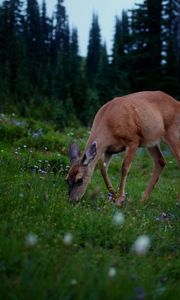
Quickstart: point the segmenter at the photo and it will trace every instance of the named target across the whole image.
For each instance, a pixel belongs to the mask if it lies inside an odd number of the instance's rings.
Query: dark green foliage
[[[31,82],[35,89],[37,94],[39,94],[39,89],[41,81],[40,79],[41,75],[40,71],[41,63],[41,43],[40,38],[41,34],[40,29],[41,31],[40,24],[40,15],[39,6],[37,0],[27,0],[26,24],[25,29],[25,35],[27,46],[27,52],[28,58],[29,58],[27,62],[28,64],[28,73],[30,82]]]
[[[80,57],[79,50],[78,33],[76,28],[70,29],[64,0],[58,0],[52,17],[47,16],[46,1],[42,0],[42,4],[40,8],[38,0],[4,0],[0,6],[0,112],[15,113],[25,117],[33,117],[39,119],[54,120],[59,128],[63,128],[69,125],[81,123],[91,125],[92,119],[99,107],[114,97],[141,90],[162,90],[176,97],[180,97],[180,9],[179,1],[165,0],[144,0],[142,4],[137,4],[135,9],[127,12],[123,11],[121,16],[116,16],[114,35],[112,41],[112,53],[107,53],[105,43],[101,43],[101,31],[98,16],[93,13],[89,37],[87,57]]]
[[[95,82],[99,66],[101,51],[101,36],[98,18],[98,16],[94,14],[93,15],[92,23],[89,35],[89,40],[87,58],[86,65],[87,73],[87,77],[90,85],[93,85]]]
[[[117,17],[116,18],[114,39],[112,53],[112,60],[110,68],[110,73],[111,93],[111,97],[116,97],[125,94],[127,94],[130,90],[128,75],[127,68],[127,59],[126,59],[128,51],[128,43],[127,45],[128,37],[128,27],[127,16],[123,11],[122,20]]]
[[[130,74],[131,80],[131,84],[138,90],[142,90],[147,89],[151,90],[160,89],[159,85],[159,81],[162,77],[161,66],[161,53],[162,47],[161,40],[162,2],[161,0],[155,1],[150,0],[146,1],[132,12],[132,49],[132,53],[130,53],[130,64],[133,69],[132,73]]]
[[[179,63],[180,47],[178,46],[179,42],[179,31],[178,26],[180,29],[179,24],[179,12],[175,3],[177,3],[177,2],[170,0],[164,6],[164,14],[165,18],[163,23],[165,29],[164,34],[164,38],[166,42],[163,47],[163,50],[166,55],[167,56],[163,58],[167,61],[166,62],[163,66],[164,76],[165,90],[173,95],[179,95],[180,91],[179,80]]]
[[[138,8],[132,11],[131,24],[132,31],[131,38],[131,50],[129,54],[129,63],[132,68],[132,72],[130,72],[130,80],[131,86],[136,90],[145,90],[149,89],[151,90],[160,89],[176,97],[179,96],[178,61],[179,50],[175,45],[178,38],[178,33],[175,29],[175,24],[179,18],[179,12],[176,11],[174,2],[170,0],[168,1],[159,0],[157,1],[149,0],[138,6]]]
[[[109,81],[110,75],[110,65],[106,47],[106,44],[104,44],[101,48],[101,53],[99,65],[97,74],[96,85],[98,93],[99,100],[99,104],[102,105],[106,102],[111,99],[112,95],[111,86]]]

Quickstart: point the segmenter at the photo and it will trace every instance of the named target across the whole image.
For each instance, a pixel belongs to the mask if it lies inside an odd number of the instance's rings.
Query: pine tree
[[[2,3],[1,11],[0,32],[0,45],[1,43],[0,52],[0,57],[1,73],[3,84],[3,94],[5,98],[8,97],[15,104],[19,97],[18,96],[23,95],[23,90],[20,88],[25,88],[24,85],[25,79],[23,67],[24,55],[24,42],[22,38],[22,31],[21,24],[22,16],[21,11],[22,5],[22,1],[18,0],[7,0]]]
[[[69,45],[70,47],[69,40],[70,38],[69,33],[69,29],[67,29],[67,34],[65,38],[66,40],[64,43],[63,48],[58,52],[57,57],[57,64],[55,80],[54,92],[57,99],[58,99],[65,102],[66,100],[70,95],[70,87],[69,83],[70,71],[70,59],[69,61],[70,55],[70,50]]]
[[[176,60],[176,67],[178,83],[179,83],[180,83],[180,0],[174,0],[172,1],[172,5],[173,13],[172,11],[173,17],[173,30],[172,37],[174,37],[174,52]],[[180,95],[180,90],[178,94]],[[179,84],[178,85],[179,88]]]
[[[40,75],[41,65],[41,42],[40,35],[41,37],[40,19],[40,15],[39,6],[37,0],[27,0],[26,17],[26,28],[25,30],[27,50],[28,60],[29,80],[31,81],[33,88],[33,93],[39,93],[40,83],[40,79],[41,73]]]
[[[93,14],[91,29],[90,28],[89,37],[88,50],[86,62],[87,77],[89,81],[90,85],[94,86],[96,79],[99,66],[101,51],[101,36],[99,23],[97,14]]]
[[[180,66],[180,0],[174,0],[173,2],[174,6],[173,9],[174,7],[175,23],[175,28],[174,28],[176,39],[176,54],[179,68]],[[180,73],[179,75],[179,81],[180,79]]]
[[[179,71],[178,62],[178,29],[177,31],[178,25],[178,8],[176,2],[172,0],[169,0],[167,3],[166,0],[163,4],[163,47],[163,62],[163,83],[164,91],[171,94],[175,96],[179,94],[180,94],[180,91],[178,75]],[[179,16],[180,18],[180,13]]]
[[[40,71],[41,75],[40,77],[43,95],[44,95],[50,99],[51,99],[52,87],[53,80],[52,80],[51,59],[51,49],[52,35],[51,37],[52,32],[51,21],[47,16],[46,2],[47,1],[43,0],[42,5],[42,7],[40,17],[40,45],[41,61],[40,59],[41,64]]]
[[[65,44],[66,39],[67,41],[67,35],[69,35],[69,28],[68,19],[66,13],[66,9],[64,5],[64,0],[58,0],[57,3],[55,15],[55,41],[54,45],[56,53],[57,56],[58,51],[63,50],[64,50]]]
[[[127,12],[123,10],[122,13],[122,38],[124,50],[124,52],[126,55],[129,51],[130,35],[130,29],[129,18]]]
[[[161,52],[162,48],[161,39],[161,35],[162,15],[162,0],[147,0],[147,7],[148,19],[147,23],[148,27],[148,35],[147,46],[147,50],[149,54],[149,69],[151,72],[150,76],[151,75],[152,75],[156,72],[157,77],[161,74],[160,70],[161,66]]]
[[[69,76],[70,82],[70,91],[71,97],[73,100],[73,102],[77,117],[79,117],[83,108],[84,102],[84,90],[83,85],[84,87],[84,82],[82,72],[82,63],[81,59],[79,55],[78,34],[77,30],[78,29],[74,28],[72,30],[70,44],[70,72]]]
[[[109,81],[110,73],[110,66],[107,51],[106,45],[104,42],[104,44],[101,48],[101,53],[98,71],[96,83],[96,87],[97,87],[99,101],[100,105],[102,105],[109,100],[110,100],[111,96],[111,89]]]
[[[138,8],[132,11],[132,17],[131,26],[132,30],[131,39],[131,52],[129,56],[129,64],[131,65],[132,71],[130,74],[130,78],[132,87],[135,90],[155,89],[159,88],[159,80],[162,76],[162,69],[161,65],[162,57],[162,45],[161,40],[162,34],[161,30],[162,22],[162,0],[145,0],[142,5],[138,4]]]
[[[47,16],[46,2],[47,1],[43,0],[42,4],[42,8],[40,17],[40,21],[41,39],[41,58],[43,61],[44,64],[46,62],[45,57],[46,59],[49,54],[50,46],[50,33],[51,27],[49,18]]]
[[[55,77],[53,93],[56,100],[59,106],[60,107],[64,106],[64,115],[66,120],[68,121],[67,115],[74,111],[73,102],[71,95],[70,86],[70,34],[68,18],[67,18],[65,6],[63,4],[64,0],[58,0],[56,13],[55,28],[55,32],[54,47],[55,51],[54,53],[55,73]],[[60,118],[58,120],[59,126],[61,123]]]
[[[112,59],[110,71],[110,82],[112,83],[112,87],[111,89],[112,93],[112,97],[117,96],[128,93],[129,91],[129,85],[128,74],[126,70],[126,60],[127,42],[125,38],[128,37],[128,32],[127,23],[122,23],[122,19],[121,21],[119,17],[116,17],[115,26],[115,30],[113,42],[112,57]]]
[[[5,66],[7,59],[6,47],[5,40],[6,36],[4,36],[4,32],[5,26],[4,28],[5,23],[5,19],[3,6],[4,5],[0,6],[0,112],[3,112],[5,109],[5,105],[6,105],[5,101],[4,96],[7,91],[7,85],[6,74],[6,70]]]

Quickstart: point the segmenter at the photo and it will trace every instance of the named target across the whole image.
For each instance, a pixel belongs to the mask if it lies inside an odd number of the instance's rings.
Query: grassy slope
[[[67,201],[67,192],[64,180],[67,169],[68,161],[66,153],[70,140],[75,136],[81,141],[81,146],[85,144],[87,134],[83,129],[77,130],[69,130],[62,134],[56,132],[49,126],[31,121],[16,125],[12,122],[12,118],[1,118],[0,125],[0,221],[0,292],[1,299],[86,299],[180,299],[180,234],[180,204],[177,200],[177,194],[179,187],[179,170],[174,159],[167,153],[166,158],[168,165],[148,203],[144,205],[139,203],[140,196],[150,176],[152,166],[148,155],[143,151],[137,155],[128,178],[127,186],[128,200],[125,206],[120,210],[125,216],[125,221],[123,225],[114,225],[113,220],[114,214],[119,210],[112,203],[107,200],[107,191],[97,168],[85,197],[81,203],[75,206],[69,205]],[[140,234],[148,234],[151,240],[151,248],[147,256],[137,256],[132,251],[132,244]],[[110,171],[114,184],[118,186],[120,155],[113,159]],[[71,233],[73,237],[71,244],[67,246],[63,240],[66,233]],[[113,267],[116,271],[115,277],[111,277],[108,271]],[[35,238],[34,245],[27,241],[29,234]]]

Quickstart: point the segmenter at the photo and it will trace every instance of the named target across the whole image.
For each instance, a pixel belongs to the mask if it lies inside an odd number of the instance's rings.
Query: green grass
[[[127,186],[128,197],[125,205],[120,210],[108,200],[106,189],[98,169],[96,169],[86,194],[80,204],[73,206],[67,202],[67,188],[64,179],[67,172],[69,163],[67,155],[68,145],[72,139],[80,140],[81,148],[84,146],[88,133],[86,129],[68,129],[64,133],[56,132],[51,126],[26,120],[25,124],[15,125],[11,117],[1,117],[0,122],[0,133],[1,137],[0,148],[0,289],[1,299],[11,299],[15,300],[28,299],[76,299],[80,300],[123,299],[180,299],[180,202],[176,201],[179,188],[179,170],[176,162],[170,154],[166,153],[167,166],[159,182],[147,203],[143,205],[138,201],[149,179],[152,168],[152,163],[145,150],[138,153],[128,177]],[[132,247],[137,237],[144,234],[148,235],[151,241],[151,246],[147,254],[143,256],[138,256],[132,251]],[[118,187],[121,159],[121,155],[113,158],[110,173],[114,185]],[[119,211],[123,213],[126,221],[121,225],[114,224],[113,217]],[[71,233],[73,239],[67,244],[63,241],[67,233]],[[39,132],[40,127],[43,133],[34,137],[32,132]],[[111,276],[112,267],[115,273]]]

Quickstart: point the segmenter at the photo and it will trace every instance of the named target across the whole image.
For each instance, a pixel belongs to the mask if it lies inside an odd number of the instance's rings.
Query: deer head
[[[97,152],[97,144],[95,141],[85,150],[84,154],[80,157],[80,153],[78,145],[74,142],[70,147],[69,153],[70,157],[71,167],[67,176],[67,182],[69,190],[68,195],[69,193],[69,201],[73,203],[77,202],[83,197],[92,174],[95,166],[95,159]]]

